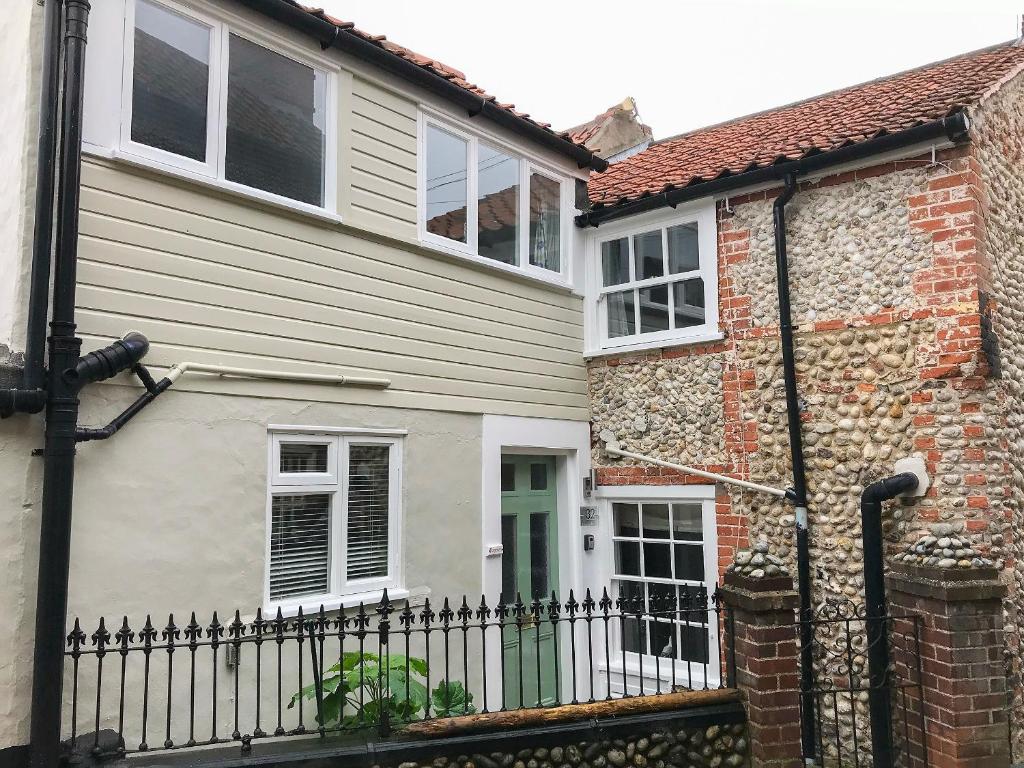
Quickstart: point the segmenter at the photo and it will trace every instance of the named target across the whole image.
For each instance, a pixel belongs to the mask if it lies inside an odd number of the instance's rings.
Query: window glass
[[[530,467],[531,481],[531,490],[547,490],[548,484],[548,480],[547,465],[543,463],[531,463]]]
[[[673,538],[677,540],[692,541],[701,541],[703,537],[702,526],[702,505],[693,503],[678,503],[673,505]]]
[[[207,152],[207,110],[209,87],[210,28],[150,2],[139,0],[135,8],[134,51],[131,135],[131,141],[205,163]]]
[[[630,282],[629,267],[629,247],[627,238],[620,238],[615,240],[608,241],[601,243],[602,263],[602,285],[609,286]]]
[[[312,595],[322,595],[329,590],[329,524],[331,495],[326,493],[276,495],[272,498],[270,549],[270,598],[274,600]]]
[[[516,490],[515,485],[515,465],[511,463],[501,463],[501,492],[512,492]]]
[[[639,289],[639,297],[641,333],[669,330],[668,285],[656,285],[646,288]]]
[[[676,328],[684,328],[703,325],[705,321],[705,303],[704,282],[700,277],[679,282],[673,284],[674,300],[674,320]]]
[[[561,270],[561,235],[560,218],[561,210],[560,183],[541,174],[535,172],[530,174],[529,251],[529,260],[531,265],[556,272]]]
[[[466,244],[467,200],[468,196],[467,161],[468,142],[430,124],[427,128],[426,167],[426,228],[429,233]]]
[[[635,235],[633,241],[636,280],[642,280],[659,277],[664,274],[664,262],[662,248],[661,230]]]
[[[328,444],[308,444],[289,442],[280,442],[280,473],[326,473],[328,469]]]
[[[613,503],[614,528],[616,536],[635,537],[639,535],[638,510],[639,508],[637,504],[620,503]]]
[[[326,113],[326,79],[323,73],[233,34],[230,36],[227,86],[227,120],[225,158],[225,178],[244,185],[317,206],[323,205]]]
[[[643,534],[645,538],[654,538],[665,539],[669,538],[670,533],[669,518],[669,506],[666,504],[643,504]]]
[[[389,517],[390,447],[386,445],[354,446],[350,448],[348,494],[347,573],[349,579],[357,579],[388,576],[389,559]]]
[[[668,228],[667,232],[669,265],[669,271],[674,274],[692,271],[699,269],[698,228],[696,222]]]
[[[549,571],[549,538],[548,534],[549,516],[548,512],[530,513],[530,550],[531,572],[531,598],[535,600],[547,596],[549,589],[548,575]]]
[[[481,143],[478,149],[477,169],[478,175],[478,255],[511,265],[519,264],[519,160]]]
[[[607,314],[608,336],[611,338],[631,335],[635,334],[635,294],[633,290],[609,294],[606,298],[607,306]]]

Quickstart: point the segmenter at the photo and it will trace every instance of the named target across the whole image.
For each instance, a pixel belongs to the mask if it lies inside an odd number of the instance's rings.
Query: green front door
[[[552,456],[532,456],[504,455],[501,468],[502,502],[502,599],[512,611],[519,596],[527,612],[517,621],[514,613],[510,613],[503,637],[503,675],[504,705],[509,708],[549,705],[558,701],[556,666],[556,637],[554,627],[548,618],[547,609],[552,592],[557,593],[557,532],[555,462]],[[541,622],[535,620],[530,604],[537,599],[545,601]]]

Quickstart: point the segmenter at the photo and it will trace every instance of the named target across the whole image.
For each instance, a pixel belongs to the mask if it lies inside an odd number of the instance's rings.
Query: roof
[[[652,195],[825,152],[903,130],[944,117],[978,103],[987,92],[1024,67],[1024,47],[1019,39],[791,104],[655,142],[647,149],[614,165],[601,175],[592,175],[589,184],[590,199],[596,208],[612,206]]]
[[[398,58],[414,64],[421,68],[442,78],[470,93],[482,98],[507,112],[520,120],[542,129],[551,135],[562,139],[589,152],[585,146],[571,137],[568,131],[557,131],[551,128],[551,124],[534,119],[527,113],[516,110],[514,103],[504,103],[473,82],[461,71],[430,57],[418,53],[387,39],[385,35],[375,35],[356,28],[353,22],[344,21],[331,16],[322,9],[307,6],[295,0],[283,0],[288,4],[304,11],[314,17],[332,24],[339,30],[360,38],[377,46]]]

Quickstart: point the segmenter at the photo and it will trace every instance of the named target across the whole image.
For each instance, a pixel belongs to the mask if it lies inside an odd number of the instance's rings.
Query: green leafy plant
[[[429,710],[430,716],[441,717],[475,713],[472,696],[461,682],[443,680],[432,690],[428,690],[424,682],[428,672],[426,660],[419,658],[393,654],[382,661],[378,654],[350,652],[343,654],[341,660],[324,671],[322,681],[322,719],[317,715],[317,722],[324,727],[356,727],[380,723],[384,712],[391,724],[398,725],[422,718]],[[311,683],[294,694],[288,706],[292,708],[302,699],[316,701],[316,685]]]

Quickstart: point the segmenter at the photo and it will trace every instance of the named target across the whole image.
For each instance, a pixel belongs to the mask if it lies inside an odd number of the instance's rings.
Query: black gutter
[[[797,569],[800,610],[801,732],[802,751],[805,758],[815,755],[815,719],[813,715],[816,704],[813,693],[813,637],[809,542],[806,475],[801,426],[801,410],[797,387],[795,363],[795,347],[790,297],[785,207],[797,191],[796,174],[788,174],[785,179],[784,190],[773,203],[773,216],[780,329],[780,341],[783,363],[788,429],[793,479],[793,497],[797,554]]]
[[[579,227],[598,226],[606,222],[666,207],[674,207],[685,202],[757,185],[784,180],[789,174],[805,175],[843,164],[940,138],[957,141],[966,137],[970,124],[966,111],[961,109],[947,116],[901,131],[887,134],[829,151],[742,173],[694,183],[684,187],[621,204],[600,208],[577,216],[575,220]]]
[[[44,359],[45,355],[46,327],[49,305],[49,286],[53,223],[54,184],[56,159],[57,109],[60,68],[61,0],[47,0],[44,11],[43,42],[38,134],[33,244],[28,305],[24,372],[21,387],[0,391],[0,416],[7,416],[16,412],[37,413],[44,409],[46,401]]]
[[[61,117],[60,176],[58,180],[54,283],[49,358],[39,559],[37,589],[30,742],[32,768],[51,768],[58,764],[60,749],[64,636],[54,628],[65,627],[67,607],[76,422],[78,414],[78,376],[69,373],[77,368],[81,340],[75,336],[75,303],[81,161],[82,109],[87,26],[90,7],[88,0],[65,0],[64,59]]]
[[[886,597],[884,577],[884,546],[882,526],[882,502],[890,500],[902,493],[916,489],[920,481],[914,473],[903,473],[877,481],[866,487],[861,496],[861,516],[864,559],[863,563],[866,609],[866,635],[869,679],[868,696],[873,764],[875,768],[892,768],[894,763],[892,730],[891,691],[889,684],[889,658]]]
[[[399,56],[349,30],[338,26],[298,7],[288,0],[239,0],[245,5],[255,11],[317,39],[324,49],[333,47],[386,71],[393,75],[433,93],[467,110],[470,117],[482,116],[512,132],[575,160],[580,168],[587,167],[599,172],[608,168],[608,162],[586,149],[533,122],[517,116],[510,111],[499,106],[494,100],[471,92],[440,75]]]

